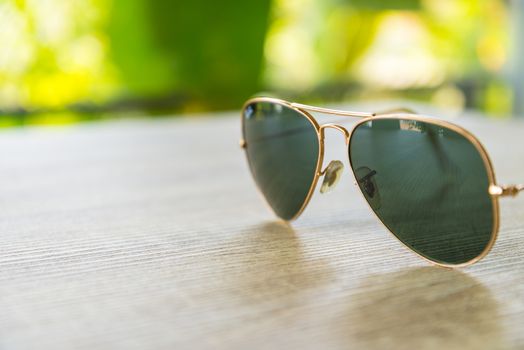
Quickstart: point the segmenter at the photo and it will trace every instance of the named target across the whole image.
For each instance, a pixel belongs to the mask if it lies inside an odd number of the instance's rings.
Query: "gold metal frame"
[[[316,188],[319,179],[325,173],[322,169],[324,158],[324,146],[325,130],[329,128],[336,129],[344,134],[346,145],[349,146],[354,131],[358,126],[371,120],[384,119],[404,120],[408,119],[415,121],[426,122],[452,130],[463,136],[475,146],[481,156],[487,171],[489,182],[488,193],[491,197],[494,217],[493,227],[490,241],[483,251],[476,257],[466,262],[459,264],[447,264],[434,261],[413,250],[397,238],[378,216],[366,200],[361,190],[359,191],[371,210],[386,229],[399,241],[411,251],[433,264],[450,268],[464,267],[472,264],[484,258],[492,248],[497,238],[500,219],[498,197],[515,196],[524,190],[524,185],[497,185],[491,160],[484,147],[477,138],[465,129],[452,123],[426,116],[418,115],[408,109],[401,109],[376,113],[372,113],[336,110],[291,102],[275,98],[263,97],[257,97],[249,100],[243,105],[242,112],[250,103],[261,102],[268,102],[282,105],[292,109],[309,120],[316,131],[319,145],[319,154],[315,171],[315,175],[307,195],[299,211],[290,221],[297,219],[302,213],[308,204]],[[361,118],[350,130],[342,126],[334,123],[320,125],[310,112],[347,117]],[[248,145],[244,137],[244,118],[241,118],[242,131],[241,148],[246,149]],[[357,179],[352,166],[349,167],[356,183]],[[249,165],[249,158],[246,151],[246,157]],[[262,195],[267,205],[270,206]]]

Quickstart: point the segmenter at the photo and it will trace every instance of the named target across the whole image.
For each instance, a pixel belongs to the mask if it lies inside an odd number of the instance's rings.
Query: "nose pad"
[[[381,205],[381,199],[379,189],[376,183],[375,178],[377,172],[367,167],[361,167],[357,169],[356,168],[355,173],[358,184],[367,201],[374,210],[380,209]]]
[[[343,162],[336,160],[330,162],[323,172],[324,176],[322,185],[320,189],[320,193],[324,194],[330,191],[335,188],[340,179],[344,167]]]

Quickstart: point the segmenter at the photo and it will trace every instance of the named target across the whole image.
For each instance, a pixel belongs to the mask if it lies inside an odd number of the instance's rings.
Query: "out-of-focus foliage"
[[[497,113],[507,113],[512,105],[510,85],[506,81],[510,45],[509,6],[505,0],[255,0],[251,1],[229,0],[156,1],[148,0],[1,0],[0,8],[0,113],[22,116],[36,112],[42,122],[51,121],[48,117],[64,110],[77,112],[100,113],[131,109],[163,112],[237,108],[245,98],[261,90],[308,99],[336,100],[362,98],[415,98],[455,108],[474,107]],[[67,121],[70,115],[62,113],[59,122]]]
[[[267,39],[266,52],[268,67],[266,74],[269,86],[277,86],[299,91],[298,95],[321,94],[323,98],[381,98],[391,96],[417,98],[459,109],[465,106],[481,108],[493,112],[509,112],[511,94],[506,80],[509,45],[509,17],[506,2],[497,0],[476,1],[456,0],[356,1],[328,0],[322,2],[313,0],[295,1],[279,0],[274,2],[275,21]]]
[[[161,108],[189,109],[232,108],[261,88],[260,84],[264,58],[263,49],[269,22],[270,0],[238,1],[234,0],[214,1],[203,0],[179,1],[117,0],[3,0],[0,4],[0,44],[4,47],[0,54],[0,109],[17,112],[20,107],[28,110],[47,111],[68,107],[78,111],[94,111],[133,107],[149,109]]]
[[[211,1],[201,0],[181,1],[119,0],[114,0],[109,23],[109,31],[112,44],[112,56],[120,72],[125,92],[135,96],[160,95],[172,92],[182,99],[186,98],[191,102],[226,108],[239,103],[253,92],[260,88],[259,81],[262,67],[264,39],[268,24],[269,0],[243,1]]]
[[[107,38],[100,28],[106,9],[99,0],[70,1],[54,0],[2,0],[0,4],[0,79],[0,107],[34,106],[58,107],[86,98],[95,99],[106,96],[112,88],[111,83],[112,78],[106,63],[108,46]]]

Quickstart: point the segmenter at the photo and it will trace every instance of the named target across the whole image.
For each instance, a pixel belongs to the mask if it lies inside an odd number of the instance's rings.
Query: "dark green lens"
[[[309,191],[314,180],[319,153],[319,143],[316,130],[311,121],[303,115],[291,108],[281,104],[270,102],[257,102],[247,105],[243,112],[243,130],[249,164],[254,178],[269,204],[277,215],[283,219],[287,220],[291,219],[299,212],[307,198]]]
[[[353,132],[349,146],[350,162],[360,188],[369,204],[381,220],[404,244],[425,257],[436,262],[452,265],[468,262],[482,254],[491,241],[494,227],[493,203],[488,191],[490,183],[487,167],[479,151],[472,142],[458,132],[435,124],[410,120],[378,119],[358,125]]]

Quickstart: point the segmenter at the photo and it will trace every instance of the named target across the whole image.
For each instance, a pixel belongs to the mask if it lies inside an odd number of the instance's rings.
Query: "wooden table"
[[[449,270],[430,266],[396,241],[372,215],[347,171],[335,191],[321,196],[317,191],[306,212],[292,226],[276,221],[258,196],[239,146],[239,118],[222,114],[196,118],[112,121],[66,127],[35,127],[2,131],[0,139],[0,190],[2,243],[0,247],[0,349],[329,349],[524,349],[524,197],[501,200],[502,226],[498,242],[490,254],[478,264],[462,270]],[[477,134],[491,153],[500,183],[524,182],[524,123],[465,117],[457,121]],[[342,138],[335,130],[329,130],[327,160],[340,159],[347,165]]]

